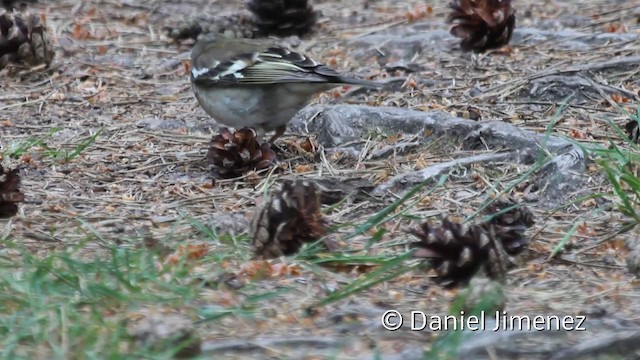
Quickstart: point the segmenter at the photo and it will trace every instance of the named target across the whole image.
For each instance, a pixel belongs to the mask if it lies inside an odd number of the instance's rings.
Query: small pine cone
[[[17,168],[6,173],[0,164],[0,179],[4,176],[4,180],[0,180],[0,218],[8,218],[15,215],[18,210],[17,203],[24,201],[24,195],[19,190],[20,179]]]
[[[423,223],[420,228],[411,230],[412,234],[419,238],[419,242],[413,243],[413,247],[417,249],[413,257],[431,259],[431,263],[438,276],[436,280],[443,285],[449,287],[468,282],[478,270],[483,269],[490,278],[500,280],[505,276],[509,260],[500,240],[496,235],[494,226],[487,224],[466,225],[453,222],[445,218],[439,226],[433,226],[427,222]]]
[[[249,0],[248,7],[254,16],[254,22],[256,29],[256,33],[263,36],[271,35],[284,36],[289,36],[296,35],[301,36],[311,32],[318,18],[318,12],[314,11],[308,0]]]
[[[255,213],[252,225],[252,243],[256,257],[266,259],[294,254],[306,243],[315,241],[325,234],[326,221],[322,217],[320,210],[321,205],[318,187],[313,183],[306,181],[284,181],[281,188],[273,193],[261,208]]]
[[[46,33],[46,27],[39,17],[33,14],[23,14],[4,12],[0,12],[0,70],[6,67],[10,63],[22,66],[28,66],[32,67],[37,65],[44,64],[49,65],[54,56],[54,52],[52,48],[51,43]]]
[[[631,119],[625,126],[626,131],[628,136],[631,141],[637,144],[640,144],[640,128],[636,119]]]
[[[270,144],[266,142],[261,145],[258,142],[255,130],[248,128],[243,128],[232,133],[228,128],[221,128],[220,133],[211,140],[207,158],[213,166],[215,174],[222,178],[230,178],[239,176],[248,171],[265,169],[272,165],[276,159],[276,154],[271,148]]]
[[[469,51],[482,52],[494,48],[498,48],[509,43],[514,29],[516,20],[515,16],[515,12],[511,6],[511,0],[454,0],[449,5],[452,10],[448,17],[448,21],[453,24],[450,32],[454,36],[461,38],[461,48],[465,51]]]
[[[530,239],[525,235],[526,229],[530,227],[535,223],[532,212],[525,206],[519,206],[511,209],[503,213],[497,214],[505,209],[510,208],[518,204],[512,198],[507,200],[499,200],[495,201],[488,206],[485,212],[490,215],[496,214],[487,222],[494,227],[494,231],[501,242],[506,252],[510,255],[515,255],[520,253],[527,248],[530,243]]]

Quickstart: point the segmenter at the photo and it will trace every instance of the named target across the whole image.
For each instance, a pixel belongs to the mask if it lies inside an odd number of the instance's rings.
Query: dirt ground
[[[228,272],[239,273],[250,264],[249,220],[266,189],[280,178],[317,178],[324,173],[342,181],[355,178],[375,186],[393,176],[466,155],[460,144],[442,140],[416,146],[404,154],[376,157],[370,155],[398,141],[398,134],[385,134],[373,129],[357,154],[328,150],[321,156],[300,155],[291,145],[305,137],[291,132],[280,142],[286,154],[278,172],[251,174],[242,179],[211,184],[211,170],[204,159],[208,142],[217,126],[196,103],[188,82],[188,53],[193,42],[175,43],[166,38],[164,28],[192,19],[212,19],[244,9],[243,1],[164,1],[95,0],[89,1],[50,1],[32,6],[45,14],[55,43],[56,57],[50,68],[3,78],[0,87],[0,130],[5,167],[20,166],[27,202],[4,232],[18,239],[35,254],[45,254],[82,244],[78,257],[92,258],[110,244],[137,247],[146,234],[174,249],[179,244],[204,244],[216,260],[200,262],[194,271],[210,279]],[[372,79],[401,78],[399,90],[350,94],[345,87],[320,95],[314,105],[351,104],[398,107],[423,111],[439,110],[480,121],[498,120],[543,133],[567,93],[530,97],[546,84],[530,85],[544,70],[565,74],[574,68],[622,57],[640,56],[640,9],[629,1],[516,1],[518,31],[511,48],[472,56],[455,49],[456,39],[446,36],[408,62],[364,56],[363,47],[345,47],[346,41],[396,29],[448,30],[446,2],[373,0],[353,1],[324,0],[314,2],[322,17],[316,33],[299,46],[335,68]],[[265,303],[257,320],[234,316],[200,325],[198,330],[209,349],[228,350],[231,357],[244,341],[266,336],[290,338],[314,349],[347,335],[355,338],[352,345],[338,353],[345,358],[362,358],[374,346],[385,354],[401,353],[406,344],[423,344],[426,334],[385,333],[375,324],[384,309],[417,310],[445,314],[456,292],[436,286],[428,273],[412,271],[319,309],[313,318],[304,315],[305,308],[374,268],[373,264],[323,267],[289,258],[290,273],[247,285],[265,290],[290,289]],[[536,193],[525,185],[515,187],[510,195],[528,204],[538,221],[528,232],[534,243],[509,274],[506,290],[508,312],[518,314],[610,314],[640,322],[640,288],[624,265],[628,250],[624,243],[637,238],[638,231],[612,236],[624,220],[616,210],[594,211],[606,203],[591,200],[556,209],[533,201]],[[347,240],[351,224],[361,224],[398,198],[394,196],[349,201],[327,211],[327,218],[339,226],[335,234],[356,255],[378,230],[385,230],[368,255],[400,254],[412,238],[404,230],[426,217],[447,214],[460,218],[473,214],[488,194],[521,176],[530,166],[506,162],[491,166],[476,165],[449,178],[444,186],[432,190],[403,216]],[[585,143],[622,142],[607,120],[624,127],[628,118],[599,93],[585,93],[563,111],[552,132]],[[594,76],[602,83],[628,92],[618,92],[618,105],[632,113],[636,112],[640,67]],[[205,290],[197,305],[224,306],[242,299],[242,291]],[[539,40],[536,31],[562,34],[570,31],[612,38],[565,47],[579,35]],[[593,179],[575,193],[608,191],[609,187],[594,165],[585,170]],[[576,222],[581,223],[562,253],[552,258],[551,252]],[[281,357],[293,350],[273,350],[275,342],[260,345]],[[202,228],[218,230],[220,238],[210,238]],[[408,63],[420,68],[414,72],[404,71]],[[77,156],[73,152],[86,143]]]

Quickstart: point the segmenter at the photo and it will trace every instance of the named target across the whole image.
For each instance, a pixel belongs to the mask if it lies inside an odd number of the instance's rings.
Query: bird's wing
[[[323,65],[304,55],[282,47],[272,47],[264,51],[241,54],[222,62],[212,61],[206,66],[194,66],[192,70],[193,81],[200,84],[219,85],[235,84],[256,85],[282,83],[299,83],[303,82],[320,83],[342,83],[343,81],[335,70]]]

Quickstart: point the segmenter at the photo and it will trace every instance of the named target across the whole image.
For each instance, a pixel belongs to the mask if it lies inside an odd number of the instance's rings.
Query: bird
[[[306,106],[316,94],[344,85],[353,85],[374,88],[382,88],[385,83],[361,79],[339,73],[335,70],[305,55],[278,44],[272,39],[254,39],[232,38],[214,34],[206,34],[198,39],[191,52],[191,65],[190,80],[192,89],[198,102],[205,112],[217,122],[237,129],[247,127],[254,128],[261,139],[268,131],[276,131],[268,142],[273,144],[275,140],[284,134],[287,124],[297,112]]]

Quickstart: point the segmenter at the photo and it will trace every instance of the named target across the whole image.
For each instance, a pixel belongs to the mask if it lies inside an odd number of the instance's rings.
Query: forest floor
[[[323,209],[333,225],[331,236],[347,249],[341,255],[312,249],[296,256],[264,262],[252,260],[250,220],[273,184],[284,178],[318,179],[329,174],[340,183],[355,181],[374,187],[398,175],[472,154],[460,141],[448,139],[422,142],[413,134],[387,133],[373,126],[351,152],[321,143],[317,154],[300,153],[294,145],[313,135],[290,132],[279,142],[285,154],[277,170],[250,174],[240,179],[212,182],[212,173],[205,159],[208,143],[218,126],[196,103],[189,84],[189,40],[177,44],[166,37],[165,29],[194,19],[209,23],[244,10],[244,1],[151,1],[108,0],[62,1],[34,3],[31,9],[45,14],[57,54],[50,68],[0,76],[0,157],[5,168],[19,167],[26,201],[12,220],[0,224],[0,313],[0,353],[6,358],[48,358],[169,357],[174,349],[143,346],[141,331],[151,333],[185,328],[198,334],[205,354],[242,358],[409,358],[419,350],[427,352],[444,332],[385,332],[379,319],[386,309],[446,315],[459,290],[440,287],[433,280],[434,273],[417,268],[404,257],[413,238],[406,230],[443,213],[460,220],[473,215],[491,197],[503,193],[527,205],[537,221],[527,232],[533,243],[510,271],[503,287],[507,314],[552,314],[622,319],[640,328],[640,284],[627,269],[625,259],[638,240],[638,227],[627,231],[635,220],[619,211],[620,200],[606,175],[606,166],[637,172],[637,165],[627,160],[639,154],[625,139],[624,126],[638,110],[640,83],[640,7],[628,1],[585,0],[578,7],[574,1],[516,1],[517,29],[510,47],[478,55],[462,53],[448,32],[446,2],[323,0],[313,4],[323,14],[315,33],[298,46],[334,68],[372,79],[401,79],[397,91],[355,92],[343,87],[320,95],[313,103],[320,108],[337,104],[385,106],[429,112],[439,111],[480,122],[501,120],[521,129],[570,139],[587,147],[621,151],[588,153],[583,183],[562,193],[561,203],[553,203],[524,175],[535,165],[506,161],[451,170],[441,183],[428,184],[383,217],[385,209],[402,197],[400,193],[357,197]],[[415,33],[431,34],[434,43],[421,43],[421,51],[372,45],[369,35],[407,37]],[[617,59],[629,59],[631,65],[606,69],[598,64]],[[410,144],[407,151],[387,151],[402,140]],[[570,77],[581,69],[590,76]]]

